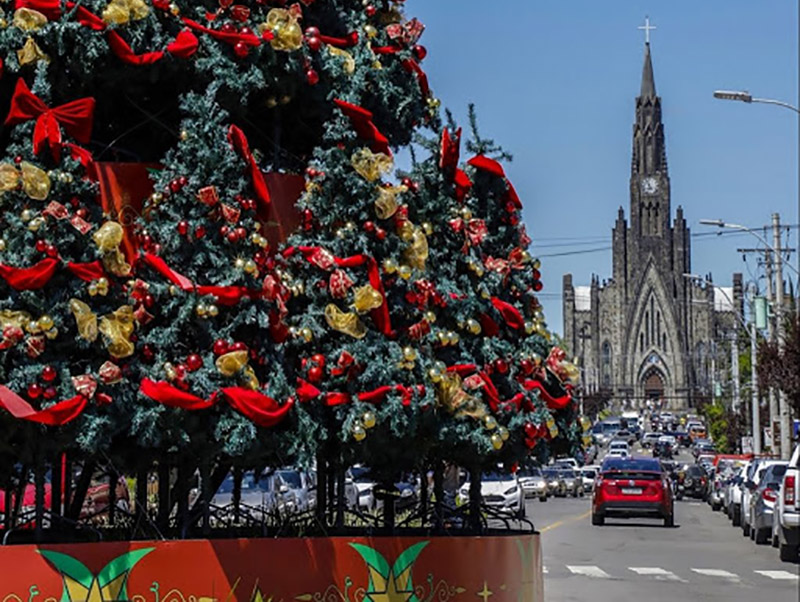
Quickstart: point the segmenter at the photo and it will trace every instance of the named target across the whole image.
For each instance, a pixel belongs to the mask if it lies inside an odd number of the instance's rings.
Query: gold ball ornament
[[[364,27],[364,31],[368,38],[372,39],[372,38],[376,37],[378,33],[377,29],[373,26],[369,24]]]
[[[181,130],[180,135],[180,139],[181,141],[185,141],[188,140],[189,136],[189,132],[186,130]]]
[[[445,373],[447,370],[447,366],[443,361],[439,360],[434,363],[434,367],[440,371],[441,373]]]
[[[210,317],[214,317],[218,316],[219,312],[219,307],[213,304],[207,307],[207,312]]]
[[[432,324],[436,322],[436,314],[432,311],[428,310],[423,314],[423,318],[430,324]]]
[[[491,431],[498,427],[497,422],[495,418],[492,415],[488,414],[483,418],[483,424],[486,429]]]
[[[301,329],[300,334],[306,343],[313,341],[313,333],[310,328],[306,327],[305,327]]]
[[[52,317],[48,315],[44,315],[39,318],[38,322],[39,326],[43,331],[47,331],[54,327],[54,321]]]
[[[503,440],[501,436],[497,433],[493,433],[491,437],[491,441],[492,445],[495,450],[500,450],[503,446]]]
[[[174,285],[170,285],[169,289],[169,294],[172,296],[177,296],[179,291],[178,287]]]
[[[42,217],[35,217],[29,221],[27,226],[29,230],[35,232],[39,230],[45,223],[45,219]]]
[[[0,239],[0,252],[2,252],[6,250],[7,246],[5,239]]]
[[[67,172],[60,172],[58,176],[58,178],[59,182],[64,183],[72,183],[73,179],[73,177],[71,173]]]
[[[428,376],[430,380],[434,383],[440,383],[443,377],[443,373],[435,368],[431,368],[428,372]]]
[[[439,331],[436,333],[436,337],[438,341],[441,345],[447,345],[449,340],[448,336],[446,331]]]
[[[412,274],[412,268],[407,265],[403,265],[398,268],[398,274],[403,280],[407,280],[411,278]]]
[[[208,312],[208,308],[205,304],[201,303],[197,304],[195,308],[195,312],[198,317],[204,318],[207,316]]]
[[[530,253],[526,250],[523,250],[520,254],[520,261],[523,263],[527,263],[531,261],[531,257]]]
[[[383,260],[383,267],[384,271],[388,274],[392,274],[396,272],[398,268],[397,262],[390,258]]]
[[[88,290],[88,294],[93,297],[97,295],[98,293],[98,288],[96,282],[93,282],[88,285],[87,290]]]
[[[537,258],[538,259],[534,259],[532,264],[533,268],[538,269],[536,270],[540,269],[541,265],[541,263],[539,259]]]
[[[177,4],[173,3],[169,4],[169,9],[170,13],[174,16],[177,16],[181,13],[180,8]]]
[[[532,335],[535,330],[535,325],[533,322],[529,321],[525,321],[524,326],[525,333],[528,335]]]
[[[371,411],[368,411],[363,414],[362,418],[362,422],[365,428],[369,429],[373,428],[376,424],[377,419],[375,413]]]
[[[244,264],[243,268],[245,272],[249,274],[253,274],[257,269],[257,265],[254,260],[250,259],[244,263]]]
[[[32,210],[28,209],[24,209],[21,213],[20,215],[20,219],[24,222],[28,222],[32,220],[34,216],[34,212]]]
[[[504,442],[508,440],[510,436],[510,434],[507,428],[503,426],[499,426],[497,432],[501,437],[501,438]]]
[[[46,338],[50,340],[54,340],[58,336],[59,332],[57,328],[54,327],[46,331],[45,334]]]
[[[352,435],[354,439],[358,442],[362,441],[366,438],[367,432],[362,424],[355,424],[352,428]]]
[[[467,328],[471,334],[477,335],[481,333],[481,326],[479,322],[473,318],[469,318],[466,323]]]
[[[426,235],[431,235],[433,232],[433,227],[431,223],[429,222],[425,222],[421,225],[423,230]]]
[[[459,212],[461,217],[465,220],[471,220],[473,216],[473,214],[471,210],[467,207],[462,207]]]
[[[412,347],[404,347],[403,350],[403,356],[406,361],[411,362],[415,361],[417,359],[418,355],[417,351]]]
[[[240,269],[244,269],[245,264],[245,260],[242,258],[236,258],[235,262],[234,263],[235,268]]]

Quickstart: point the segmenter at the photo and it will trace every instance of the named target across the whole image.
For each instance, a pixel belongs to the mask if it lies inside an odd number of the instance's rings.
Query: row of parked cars
[[[706,498],[713,511],[721,510],[727,515],[733,526],[741,529],[743,536],[748,537],[757,544],[769,544],[779,549],[780,560],[796,562],[800,543],[800,505],[798,498],[798,486],[800,482],[800,446],[797,446],[789,462],[769,457],[737,456],[717,456],[709,469],[710,475],[708,492]]]

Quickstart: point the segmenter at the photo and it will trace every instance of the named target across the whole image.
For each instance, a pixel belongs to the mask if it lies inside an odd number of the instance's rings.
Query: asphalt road
[[[676,503],[676,528],[664,528],[661,520],[637,519],[607,519],[604,527],[592,526],[590,522],[591,497],[582,498],[550,499],[544,503],[534,500],[528,501],[527,514],[542,534],[545,598],[548,602],[587,601],[595,602],[641,600],[648,602],[718,601],[723,602],[798,602],[800,597],[799,565],[780,562],[776,549],[768,545],[758,546],[741,535],[741,529],[732,527],[724,514],[713,511],[701,500],[685,499]]]

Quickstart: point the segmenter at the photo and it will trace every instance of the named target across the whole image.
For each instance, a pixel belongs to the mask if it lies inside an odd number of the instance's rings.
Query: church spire
[[[640,94],[641,97],[656,97],[656,92],[653,71],[650,48],[649,42],[645,44],[645,52]]]

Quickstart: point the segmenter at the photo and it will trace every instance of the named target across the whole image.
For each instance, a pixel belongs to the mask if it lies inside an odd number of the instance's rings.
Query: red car
[[[644,458],[608,458],[603,462],[594,487],[592,505],[592,525],[603,525],[606,517],[654,517],[663,518],[665,528],[674,526],[673,494],[669,477],[663,470],[660,462],[656,459]]]

